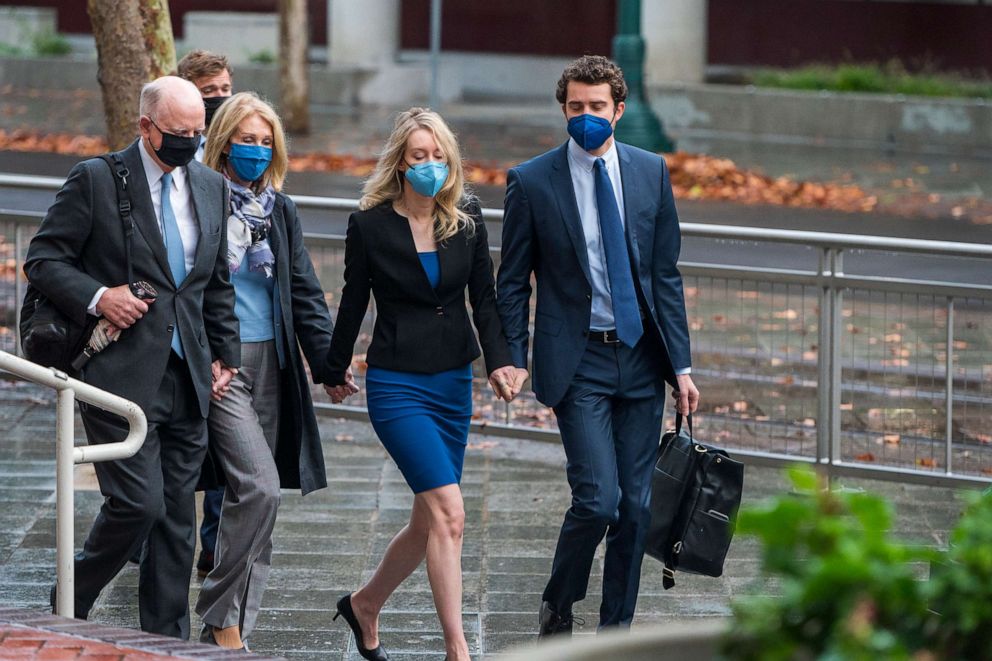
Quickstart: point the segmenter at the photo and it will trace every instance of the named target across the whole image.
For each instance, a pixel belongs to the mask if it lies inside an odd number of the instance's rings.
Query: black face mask
[[[214,115],[217,110],[230,96],[215,96],[213,97],[205,97],[203,100],[205,108],[205,123],[208,128],[212,121]]]
[[[153,149],[156,155],[161,162],[171,167],[182,167],[187,165],[194,157],[200,143],[200,135],[184,137],[163,131],[153,120],[153,125],[158,129],[162,136],[162,143],[159,149]]]

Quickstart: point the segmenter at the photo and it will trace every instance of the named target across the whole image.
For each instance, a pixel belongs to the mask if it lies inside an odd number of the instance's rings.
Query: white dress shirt
[[[590,331],[613,330],[615,326],[605,252],[602,241],[596,196],[594,166],[597,158],[603,159],[617,202],[621,223],[625,223],[623,190],[616,144],[612,143],[609,149],[600,157],[596,157],[580,147],[571,137],[567,146],[570,174],[586,246],[592,284],[592,294]],[[691,368],[676,366],[675,373],[679,375],[691,373]]]
[[[172,169],[172,182],[169,195],[171,204],[183,243],[185,263],[187,273],[191,272],[194,262],[200,231],[192,200],[185,166]],[[164,235],[161,212],[162,177],[164,172],[147,151],[146,144],[142,139],[139,149],[155,215],[160,232]],[[97,317],[96,305],[108,287],[100,287],[91,301],[88,312]]]

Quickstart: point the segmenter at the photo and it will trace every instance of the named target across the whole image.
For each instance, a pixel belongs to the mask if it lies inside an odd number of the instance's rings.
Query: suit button
[[[591,294],[586,293],[586,299],[591,301]]]
[[[167,327],[167,331],[171,333],[172,332],[174,331],[174,326],[173,324],[169,324]]]
[[[437,316],[444,316],[444,309],[441,305],[436,308],[436,312]]]

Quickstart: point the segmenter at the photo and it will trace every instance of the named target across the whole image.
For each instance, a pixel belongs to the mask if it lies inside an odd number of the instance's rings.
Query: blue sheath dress
[[[384,446],[396,463],[414,494],[449,484],[460,484],[472,407],[472,374],[471,363],[465,366],[433,374],[424,374],[391,370],[370,366],[366,375],[367,404],[372,425]],[[425,252],[418,255],[433,288],[441,279],[437,252]]]

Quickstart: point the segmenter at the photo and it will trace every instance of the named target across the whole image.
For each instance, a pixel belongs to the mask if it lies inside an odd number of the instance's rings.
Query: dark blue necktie
[[[187,276],[184,247],[176,218],[171,203],[170,195],[172,179],[172,173],[163,173],[161,180],[162,189],[161,196],[161,217],[169,264],[177,289]],[[184,358],[179,329],[179,325],[177,320],[171,343],[172,348],[180,358]]]
[[[643,329],[632,276],[630,260],[627,252],[623,226],[613,188],[603,158],[597,158],[594,165],[595,186],[599,220],[606,261],[614,317],[618,339],[629,347],[634,347],[643,334]]]

